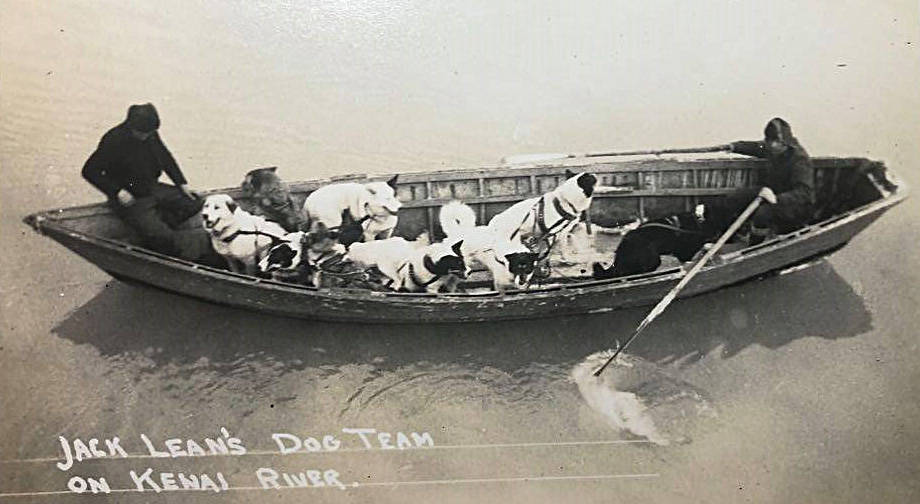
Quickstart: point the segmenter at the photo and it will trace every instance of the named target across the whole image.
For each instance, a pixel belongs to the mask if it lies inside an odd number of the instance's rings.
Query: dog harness
[[[522,240],[529,249],[535,250],[540,242],[544,242],[546,246],[545,250],[536,257],[538,262],[543,260],[548,256],[555,244],[557,235],[565,225],[579,217],[575,214],[566,210],[562,205],[562,201],[558,198],[554,197],[553,202],[554,209],[560,214],[560,219],[548,226],[545,221],[545,197],[540,197],[531,212],[527,214],[521,224],[523,224],[530,215],[533,215],[535,208],[534,222],[531,235],[527,240]],[[520,225],[511,236],[512,241],[517,236],[520,230]],[[538,238],[536,232],[539,227],[541,232]]]
[[[562,201],[558,198],[553,198],[553,204],[556,211],[560,214],[561,218],[548,228],[545,223],[545,207],[544,198],[540,198],[538,205],[538,217],[537,221],[541,229],[544,234],[550,234],[557,227],[575,219],[577,216],[565,210],[562,205]]]
[[[397,272],[408,266],[409,277],[413,283],[421,287],[426,288],[441,278],[443,275],[436,274],[432,269],[435,265],[432,259],[426,255],[423,261],[425,268],[434,276],[427,281],[424,281],[419,278],[411,261],[406,261],[397,271]]]
[[[273,247],[282,242],[287,242],[283,237],[279,237],[269,233],[267,233],[257,228],[251,231],[247,230],[238,230],[228,236],[220,239],[221,241],[228,244],[241,235],[252,235],[257,236],[253,256],[254,260],[258,261],[259,257],[259,251],[258,236],[265,236],[270,238],[271,242],[269,246]]]
[[[534,232],[538,226],[544,236],[551,235],[559,231],[557,228],[577,218],[577,216],[565,210],[562,206],[562,202],[557,198],[553,198],[553,204],[556,211],[560,214],[561,218],[550,226],[547,226],[545,220],[545,198],[541,197],[535,205],[536,210],[536,214],[534,218]],[[520,230],[520,225],[509,238],[513,239],[516,237]],[[532,208],[530,213],[527,214],[521,224],[523,224],[532,213],[534,209]]]
[[[335,277],[360,277],[365,281],[370,281],[370,274],[368,270],[341,271],[341,267],[346,263],[342,254],[337,254],[330,251],[320,256],[315,262],[315,268],[324,275],[329,275]],[[338,267],[339,271],[334,270]]]
[[[270,238],[272,242],[272,245],[274,245],[281,242],[286,241],[283,237],[279,237],[256,229],[252,231],[244,230],[238,230],[228,236],[220,239],[226,243],[230,243],[240,235],[248,235],[265,236]]]
[[[353,222],[364,229],[364,223],[372,218],[372,216],[368,214],[358,220]],[[326,228],[330,231],[339,231],[342,227],[341,223],[340,225],[332,227]],[[306,223],[306,228],[310,230],[311,224],[311,219],[307,218]]]

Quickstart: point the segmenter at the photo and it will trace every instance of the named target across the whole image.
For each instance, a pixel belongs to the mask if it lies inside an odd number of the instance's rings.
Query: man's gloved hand
[[[181,192],[191,199],[199,199],[200,195],[196,191],[189,189],[188,184],[182,184],[178,186]]]
[[[120,189],[116,195],[117,200],[121,205],[126,207],[135,204],[135,199],[131,193],[124,189]]]
[[[773,204],[777,204],[777,197],[773,191],[773,190],[768,187],[763,187],[758,194],[758,196],[768,203]]]

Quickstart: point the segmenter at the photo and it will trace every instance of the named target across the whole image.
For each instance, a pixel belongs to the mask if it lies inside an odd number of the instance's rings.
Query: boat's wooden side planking
[[[645,220],[690,210],[698,203],[722,197],[738,189],[757,185],[759,169],[765,166],[762,161],[740,160],[728,160],[715,163],[670,161],[623,163],[604,163],[580,167],[598,176],[600,185],[626,188],[630,191],[601,193],[595,195],[590,212],[591,222],[602,226],[613,227],[638,219]],[[397,193],[404,206],[400,213],[398,235],[412,238],[425,231],[435,236],[442,236],[437,221],[439,208],[451,200],[458,199],[472,206],[477,213],[480,224],[484,224],[495,215],[521,200],[551,191],[564,181],[565,166],[551,169],[540,167],[508,169],[494,173],[479,171],[454,173],[452,177],[443,176],[414,180],[419,174],[401,176]],[[861,160],[820,160],[816,161],[816,186],[822,187],[826,184],[836,184],[841,171],[854,168]]]
[[[758,169],[766,165],[760,160],[732,159],[683,161],[659,159],[627,162],[612,162],[567,166],[563,165],[440,171],[399,174],[397,195],[404,204],[396,234],[412,239],[424,231],[439,238],[438,211],[442,205],[454,199],[462,200],[474,208],[481,224],[518,201],[551,191],[564,181],[565,170],[588,171],[597,175],[600,185],[628,188],[629,192],[596,193],[590,212],[592,222],[602,226],[616,226],[637,219],[651,219],[690,209],[697,203],[721,197],[739,188],[756,185]],[[89,205],[45,214],[47,218],[66,221],[76,231],[132,241],[132,236],[122,223],[103,206]],[[858,158],[817,158],[815,162],[817,188],[834,188],[841,178],[841,172],[855,167],[866,160]],[[300,206],[308,193],[324,184],[346,181],[357,182],[387,178],[386,176],[350,175],[326,180],[291,183],[291,188],[296,204]],[[237,187],[208,192],[226,192],[246,204]]]
[[[103,204],[43,212],[26,218],[29,224],[117,277],[224,304],[297,317],[336,320],[392,322],[440,322],[524,318],[595,312],[654,303],[678,280],[679,270],[675,269],[617,279],[561,284],[526,292],[445,294],[436,295],[317,289],[269,281],[196,265],[134,247],[117,239],[119,223]],[[906,189],[875,183],[856,169],[866,160],[816,160],[818,192],[842,185],[850,195],[849,208],[837,211],[834,217],[755,247],[724,255],[719,263],[706,267],[684,294],[691,295],[712,290],[837,249],[889,208],[906,197]],[[653,170],[649,163],[626,170],[605,171],[593,164],[591,171],[600,175],[602,183],[613,185],[618,180],[635,180],[634,192],[601,197],[594,204],[627,202],[632,197],[646,212],[670,198],[686,206],[687,199],[718,196],[673,193],[668,191],[709,190],[724,194],[752,181],[754,163],[748,162],[748,167],[734,162],[685,163],[669,164],[667,170]],[[500,170],[496,172],[470,171],[402,175],[400,190],[412,192],[411,185],[421,184],[425,191],[408,200],[406,212],[418,212],[418,227],[433,226],[439,201],[436,190],[457,193],[458,182],[473,181],[459,186],[482,197],[505,197],[508,201],[482,201],[476,205],[484,213],[491,205],[506,204],[532,195],[539,185],[556,183],[566,167]],[[299,199],[323,181],[295,185]],[[213,190],[239,197],[238,189]],[[739,167],[749,171],[741,173],[729,172]],[[488,194],[502,190],[509,194]],[[354,180],[368,180],[363,175]]]
[[[592,282],[525,292],[493,293],[487,296],[380,293],[315,289],[278,283],[193,265],[140,250],[124,253],[123,246],[113,243],[97,243],[54,227],[48,231],[58,241],[117,277],[147,284],[178,293],[232,306],[309,319],[410,323],[427,322],[455,322],[527,318],[601,312],[623,307],[647,305],[656,301],[680,279],[677,270],[661,271],[644,276]],[[788,265],[841,245],[877,218],[887,208],[872,204],[874,208],[855,213],[827,226],[802,230],[810,239],[792,235],[725,259],[728,263],[706,267],[681,297],[703,293]]]

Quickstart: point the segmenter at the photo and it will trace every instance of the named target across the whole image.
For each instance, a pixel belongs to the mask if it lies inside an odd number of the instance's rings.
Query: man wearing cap
[[[158,135],[160,121],[154,105],[148,104],[129,106],[126,120],[108,131],[83,167],[82,176],[108,197],[109,203],[120,218],[140,234],[146,245],[156,251],[190,260],[198,259],[212,252],[209,238],[201,226],[183,227],[183,223],[200,211],[202,202],[189,191],[187,182],[175,160]],[[158,179],[164,171],[175,185],[162,184]]]
[[[792,134],[790,125],[784,120],[777,117],[769,121],[765,129],[765,139],[761,141],[736,141],[727,146],[731,152],[769,160],[769,166],[759,179],[762,186],[772,190],[773,195],[768,193],[768,205],[760,205],[752,218],[751,244],[760,243],[771,231],[786,233],[807,225],[812,218],[815,204],[814,169],[808,154]],[[730,198],[737,200],[753,198],[760,188],[753,188],[749,190],[741,190]]]

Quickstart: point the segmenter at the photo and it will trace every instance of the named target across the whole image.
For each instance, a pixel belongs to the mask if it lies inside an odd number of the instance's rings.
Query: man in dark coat
[[[187,182],[175,160],[158,135],[160,121],[154,105],[130,105],[125,121],[108,131],[83,167],[82,176],[106,195],[115,213],[141,236],[145,245],[154,250],[185,259],[194,260],[213,253],[208,235],[201,226],[186,222],[200,211],[202,202],[189,191]],[[162,184],[158,180],[164,170],[175,185]]]
[[[752,243],[759,243],[771,231],[786,233],[807,225],[812,218],[815,210],[814,168],[808,154],[792,134],[790,125],[782,118],[774,118],[766,125],[764,141],[740,141],[731,143],[728,147],[731,152],[769,160],[769,167],[761,175],[761,185],[770,189],[775,193],[776,204],[761,205],[752,218]],[[744,200],[750,202],[761,188],[740,191],[731,197],[736,201]]]

